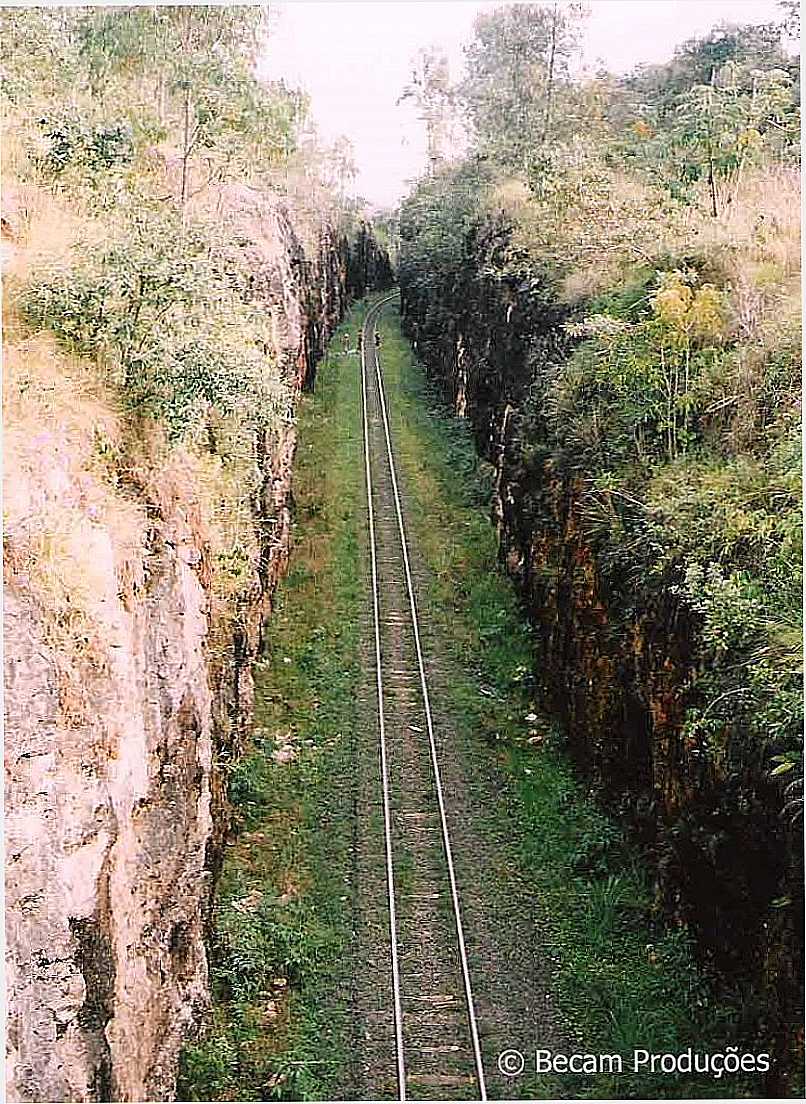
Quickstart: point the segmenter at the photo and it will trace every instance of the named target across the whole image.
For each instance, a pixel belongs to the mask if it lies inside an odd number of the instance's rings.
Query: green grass
[[[358,306],[333,338],[330,354],[319,367],[315,393],[302,399],[294,483],[296,517],[291,569],[281,586],[268,631],[267,654],[256,672],[256,721],[253,747],[231,770],[229,789],[240,829],[226,856],[216,897],[211,965],[214,1012],[200,1039],[184,1049],[178,1091],[180,1099],[323,1099],[338,1091],[347,1064],[350,1026],[344,999],[350,932],[349,879],[351,738],[359,673],[359,614],[364,586],[358,542],[364,519],[360,390],[356,355],[341,356],[343,332],[350,331],[352,348],[365,310]],[[292,763],[276,763],[272,756],[279,738],[297,752]]]
[[[453,653],[453,665],[442,692],[457,726],[474,734],[478,753],[497,757],[514,829],[509,860],[527,877],[540,902],[555,969],[556,997],[568,1028],[584,1050],[630,1054],[636,1046],[653,1052],[722,1049],[734,1041],[736,1014],[731,1006],[717,1002],[694,961],[685,929],[665,923],[657,908],[646,868],[622,832],[594,803],[563,753],[561,736],[535,706],[531,636],[510,584],[498,567],[495,534],[488,515],[491,485],[490,468],[478,461],[468,426],[443,409],[392,317],[383,326],[382,358],[399,462],[410,498],[409,525],[432,574],[425,600],[432,635]],[[742,1096],[746,1088],[735,1080],[626,1073],[620,1074],[513,1083],[513,1092],[573,1096]]]
[[[201,1039],[184,1049],[178,1096],[183,1099],[332,1099],[344,1094],[352,1031],[345,1000],[350,972],[351,744],[360,674],[359,614],[365,584],[358,541],[364,524],[360,388],[357,359],[340,356],[341,330],[320,370],[315,394],[303,402],[294,489],[298,510],[292,564],[270,623],[267,657],[258,671],[256,733],[251,752],[232,769],[229,786],[241,829],[227,855],[215,905],[212,957],[213,1016]],[[438,638],[450,664],[446,706],[468,738],[469,753],[486,758],[500,772],[510,843],[501,865],[526,878],[540,901],[553,963],[555,996],[568,1032],[584,1050],[629,1053],[638,1045],[652,1051],[722,1048],[731,1042],[732,1012],[718,1005],[695,967],[684,929],[666,926],[657,911],[643,865],[617,825],[594,804],[563,755],[562,742],[549,721],[534,708],[533,635],[496,560],[495,535],[488,519],[490,471],[477,460],[467,426],[440,409],[394,320],[385,322],[382,355],[400,463],[412,501],[408,516],[432,577],[420,601],[426,638]],[[744,1088],[733,1081],[625,1074],[524,1078],[511,1084],[514,1096],[740,1096]],[[278,733],[299,751],[291,764],[276,764],[271,755]],[[348,320],[353,345],[362,310]]]

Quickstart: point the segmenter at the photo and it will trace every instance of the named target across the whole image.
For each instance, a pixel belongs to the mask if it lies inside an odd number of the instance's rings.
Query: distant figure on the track
[[[345,353],[349,352],[349,342],[350,336],[348,332],[344,332],[342,339],[343,352]]]
[[[358,329],[358,343],[357,347],[360,354],[363,347],[363,329]]]
[[[381,344],[381,339],[380,332],[376,330],[374,336],[374,343],[376,348],[379,348]]]

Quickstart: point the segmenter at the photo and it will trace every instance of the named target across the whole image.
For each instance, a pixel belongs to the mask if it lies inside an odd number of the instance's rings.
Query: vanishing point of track
[[[439,765],[417,607],[380,360],[374,338],[377,319],[394,294],[374,303],[366,315],[361,352],[362,402],[376,678],[378,739],[390,949],[389,967],[398,1099],[474,1097],[486,1101],[487,1093],[442,778]]]

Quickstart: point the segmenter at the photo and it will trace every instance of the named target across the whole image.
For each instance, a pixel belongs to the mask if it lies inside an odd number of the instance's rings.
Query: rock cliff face
[[[491,278],[483,265],[491,244],[483,239],[467,241],[467,261],[460,276],[422,291],[424,280],[407,277],[404,251],[400,279],[404,327],[428,371],[456,412],[470,421],[479,453],[494,467],[492,515],[499,537],[500,556],[536,629],[535,674],[549,708],[564,729],[569,750],[602,799],[631,827],[655,867],[657,902],[675,922],[687,924],[705,964],[729,986],[745,992],[745,1029],[774,1050],[777,1059],[767,1089],[773,1096],[788,1091],[800,1063],[802,995],[800,989],[802,851],[799,827],[782,812],[781,791],[760,752],[747,752],[738,742],[716,763],[705,763],[683,728],[693,680],[702,662],[696,621],[662,579],[638,582],[614,574],[585,523],[586,485],[541,439],[540,375],[568,355],[562,315],[543,288]],[[770,900],[792,901],[793,908],[770,910]]]
[[[188,1018],[205,995],[206,971],[199,899],[209,885],[204,853],[211,833],[212,692],[205,664],[206,598],[197,571],[199,552],[187,527],[177,518],[163,519],[154,533],[141,593],[128,610],[115,593],[115,572],[109,572],[108,610],[115,618],[115,638],[103,668],[85,671],[80,715],[65,725],[58,660],[38,629],[37,612],[12,581],[6,589],[7,722],[6,875],[10,1073],[9,1099],[23,1100],[139,1099],[162,1095],[170,1083],[172,1060]]]
[[[365,226],[353,242],[329,226],[307,227],[305,245],[290,212],[242,189],[223,197],[251,262],[252,294],[273,318],[274,350],[290,384],[288,417],[280,428],[257,441],[258,490],[252,503],[258,551],[223,640],[212,641],[210,557],[195,505],[183,496],[182,482],[141,477],[126,488],[130,526],[126,543],[105,513],[97,480],[71,458],[70,441],[45,434],[41,462],[29,461],[22,487],[33,519],[52,508],[73,511],[80,538],[72,560],[92,591],[88,598],[105,625],[102,643],[67,600],[56,629],[69,635],[69,649],[54,631],[10,533],[5,562],[6,770],[8,1069],[7,1099],[17,1101],[171,1099],[182,1036],[208,999],[204,928],[227,821],[224,774],[251,722],[252,668],[275,587],[289,556],[291,476],[295,444],[293,406],[352,293],[391,278],[388,261]]]

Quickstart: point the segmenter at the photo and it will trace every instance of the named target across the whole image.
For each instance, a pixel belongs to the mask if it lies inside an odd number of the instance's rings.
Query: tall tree
[[[303,101],[280,89],[263,87],[252,73],[267,26],[265,9],[259,6],[224,7],[185,5],[146,8],[88,9],[77,22],[76,37],[89,74],[90,89],[96,98],[120,99],[122,82],[138,88],[141,102],[149,101],[164,129],[179,135],[179,199],[183,208],[191,194],[194,165],[201,159],[206,162],[208,179],[225,179],[241,149],[240,168],[286,155]]]
[[[515,4],[480,15],[475,24],[475,38],[466,49],[468,75],[461,87],[461,95],[481,153],[507,167],[528,170],[531,160],[552,137],[552,117],[560,86],[568,84],[569,62],[576,44],[579,21],[583,13],[580,5],[555,2],[551,6]]]
[[[714,71],[708,84],[695,84],[677,99],[677,124],[672,133],[687,158],[687,171],[695,178],[706,176],[711,213],[716,218],[732,200],[747,164],[765,153],[772,156],[796,145],[799,129],[799,116],[793,97],[792,81],[787,71],[753,69],[750,75],[750,87],[745,89],[741,68],[731,61]]]
[[[416,105],[425,124],[426,136],[426,153],[429,171],[434,174],[444,161],[452,127],[452,116],[455,109],[455,91],[451,84],[447,55],[437,47],[429,47],[418,52],[414,62],[411,80],[397,101],[401,103],[410,100]]]

